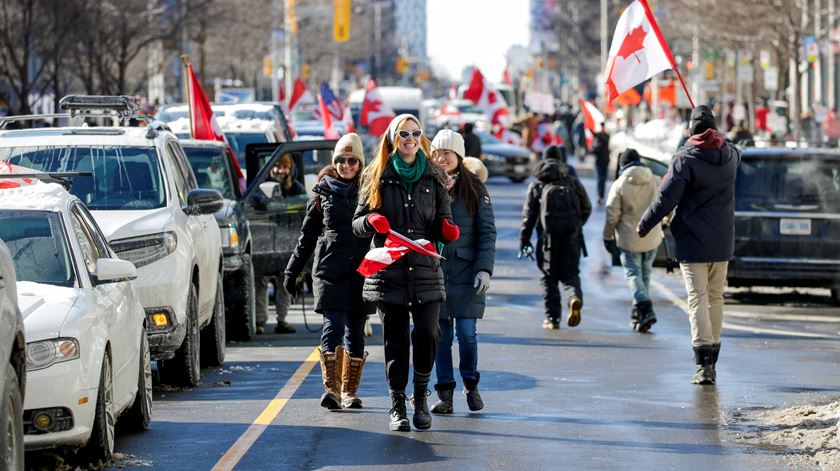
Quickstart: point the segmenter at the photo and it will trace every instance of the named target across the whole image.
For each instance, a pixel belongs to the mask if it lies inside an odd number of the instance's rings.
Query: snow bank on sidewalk
[[[840,470],[840,400],[829,404],[821,405],[808,404],[784,409],[767,411],[760,414],[759,418],[766,432],[762,434],[762,441],[785,448],[793,465],[828,470]]]

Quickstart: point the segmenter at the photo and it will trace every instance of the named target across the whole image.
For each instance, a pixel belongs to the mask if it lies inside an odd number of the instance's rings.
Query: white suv
[[[194,175],[177,138],[163,126],[153,123],[145,127],[75,127],[10,130],[0,130],[0,161],[35,170],[53,172],[92,172],[91,176],[73,178],[71,190],[90,210],[116,255],[137,265],[138,278],[133,284],[147,315],[149,341],[152,358],[157,360],[161,378],[165,383],[195,386],[200,382],[200,362],[213,366],[223,364],[225,348],[224,304],[221,273],[223,268],[220,231],[212,215],[224,205],[222,195],[216,190],[199,189]],[[92,109],[125,97],[67,97],[61,102],[72,111]]]

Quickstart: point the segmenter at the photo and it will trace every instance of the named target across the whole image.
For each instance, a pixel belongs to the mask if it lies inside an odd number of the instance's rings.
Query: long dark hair
[[[485,186],[476,175],[465,167],[463,163],[463,159],[459,156],[457,160],[457,166],[458,178],[452,190],[455,197],[464,201],[468,210],[472,217],[478,210],[478,206],[480,201],[487,193]]]

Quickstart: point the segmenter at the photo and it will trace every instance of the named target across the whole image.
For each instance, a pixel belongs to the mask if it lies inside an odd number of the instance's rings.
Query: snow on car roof
[[[71,303],[78,295],[77,290],[73,288],[53,285],[49,284],[24,281],[18,281],[17,286],[18,296],[35,296],[43,298],[45,302],[52,304]]]
[[[38,182],[14,188],[0,189],[0,208],[7,209],[39,210],[48,211],[61,211],[72,196],[60,185],[56,183],[47,183]]]
[[[84,145],[112,145],[142,147],[154,147],[154,140],[146,137],[147,129],[138,127],[68,127],[64,128],[44,128],[0,131],[0,147],[39,146],[39,147],[61,145],[77,146]]]

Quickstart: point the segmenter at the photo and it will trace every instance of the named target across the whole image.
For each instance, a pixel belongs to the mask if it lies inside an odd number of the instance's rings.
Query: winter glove
[[[620,256],[620,251],[618,247],[615,239],[610,240],[604,239],[603,241],[606,251],[615,257]]]
[[[299,293],[298,290],[297,278],[287,274],[284,279],[283,286],[288,293],[292,298],[296,298]]]
[[[381,234],[385,234],[389,232],[391,228],[389,222],[386,217],[378,213],[372,213],[367,216],[367,220],[373,227],[375,231]]]
[[[454,242],[458,239],[460,234],[460,230],[458,226],[449,222],[448,220],[444,219],[442,223],[441,232],[443,238],[450,242]]]
[[[525,242],[521,244],[519,253],[517,257],[518,259],[526,258],[534,260],[533,252],[533,248],[530,242]]]
[[[477,294],[482,295],[489,289],[490,279],[490,274],[487,272],[482,270],[477,273],[474,280],[474,286]]]

